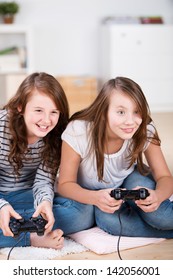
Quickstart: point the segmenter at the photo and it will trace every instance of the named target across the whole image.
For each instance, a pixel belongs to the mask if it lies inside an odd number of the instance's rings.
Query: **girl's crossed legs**
[[[141,210],[133,201],[129,201],[124,203],[119,210],[112,214],[108,214],[101,211],[100,209],[96,208],[95,209],[96,224],[101,228],[107,232],[114,235],[120,235],[120,233],[125,236],[138,237],[150,237],[169,238],[173,238],[173,203],[168,199],[163,202],[157,210],[153,212],[147,213]],[[155,183],[151,176],[143,176],[136,170],[129,175],[123,183],[122,187],[130,190],[137,186],[145,187],[151,189],[155,189]]]

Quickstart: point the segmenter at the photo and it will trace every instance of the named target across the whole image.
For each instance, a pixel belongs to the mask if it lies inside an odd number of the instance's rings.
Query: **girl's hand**
[[[55,221],[54,216],[52,210],[52,206],[50,202],[45,200],[41,202],[38,206],[36,210],[32,216],[33,217],[38,217],[40,215],[46,220],[49,222],[45,225],[45,233],[47,233],[51,231]]]
[[[10,218],[13,217],[16,219],[20,219],[22,218],[13,208],[10,204],[7,204],[3,206],[0,210],[0,227],[2,231],[4,236],[12,236],[13,238],[14,234],[11,231],[9,227]]]
[[[95,192],[96,194],[96,200],[95,204],[98,208],[104,212],[109,213],[113,213],[119,209],[123,201],[124,200],[117,200],[109,195],[112,189],[105,189],[103,190],[99,190]]]
[[[160,205],[161,202],[158,199],[157,194],[155,190],[147,189],[150,195],[145,199],[143,201],[142,199],[138,200],[135,201],[136,205],[140,208],[145,212],[152,212],[156,210],[157,210]]]

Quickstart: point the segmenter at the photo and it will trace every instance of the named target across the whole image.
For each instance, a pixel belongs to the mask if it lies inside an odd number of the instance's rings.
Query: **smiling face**
[[[137,130],[142,122],[142,118],[137,106],[133,100],[126,94],[121,91],[115,90],[111,93],[110,100],[108,111],[108,121],[107,132],[108,138],[123,139],[121,140],[131,139]]]
[[[35,142],[40,138],[44,137],[55,127],[58,122],[59,117],[60,113],[56,106],[54,102],[49,96],[42,92],[37,91],[39,90],[34,89],[26,105],[25,110],[23,116],[27,130],[28,144],[31,144]]]

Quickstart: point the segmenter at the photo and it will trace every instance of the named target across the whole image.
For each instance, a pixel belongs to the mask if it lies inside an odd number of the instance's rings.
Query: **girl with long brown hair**
[[[67,223],[61,226],[65,234],[88,228],[96,225],[107,232],[114,235],[120,235],[119,208],[121,212],[122,225],[122,235],[127,236],[160,237],[173,238],[173,203],[168,199],[173,193],[173,179],[166,163],[161,149],[159,137],[153,122],[150,116],[150,112],[148,104],[144,94],[140,86],[134,81],[126,77],[117,77],[106,82],[95,100],[88,108],[76,113],[72,116],[68,125],[62,136],[63,143],[60,170],[59,182],[57,186],[57,192],[61,195],[59,202],[64,198],[63,203],[67,205],[69,200],[69,212],[76,213],[75,223]],[[113,189],[120,188],[129,190],[134,189],[140,189],[141,187],[148,190],[149,196],[144,199],[128,200],[125,204],[123,199],[118,200],[111,196],[110,194]],[[144,156],[147,163],[145,165]]]
[[[17,246],[27,246],[48,247],[58,249],[63,246],[63,242],[62,231],[58,229],[52,230],[54,223],[54,215],[52,209],[54,194],[54,184],[59,166],[61,153],[61,143],[62,145],[61,135],[66,127],[68,121],[69,113],[68,103],[63,89],[59,83],[53,76],[43,72],[39,73],[36,72],[28,76],[20,85],[16,93],[9,101],[0,112],[0,247],[12,247],[16,242],[10,229],[9,224],[11,218],[19,219],[23,218],[27,220],[31,217],[36,217],[40,215],[47,221],[45,234],[42,238],[35,233],[27,232],[25,236]]]

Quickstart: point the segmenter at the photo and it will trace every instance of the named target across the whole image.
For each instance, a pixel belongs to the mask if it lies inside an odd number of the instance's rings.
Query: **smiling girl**
[[[52,230],[54,223],[54,215],[52,209],[54,194],[54,183],[60,161],[61,149],[61,135],[67,124],[69,111],[66,96],[59,82],[52,76],[46,73],[33,73],[26,78],[19,87],[16,94],[0,112],[0,230],[0,247],[11,247],[15,245],[16,241],[9,227],[9,222],[12,217],[18,219],[22,218],[29,219],[31,216],[36,217],[40,215],[47,220],[45,235],[42,238],[35,233],[27,233],[21,241],[18,246],[27,246],[48,247],[58,249],[62,248],[63,244],[62,231],[58,229]]]
[[[149,108],[145,97],[139,85],[131,79],[124,77],[117,77],[106,82],[95,100],[88,108],[76,113],[72,116],[68,125],[62,136],[63,141],[62,148],[59,182],[57,186],[57,191],[60,196],[59,204],[64,196],[63,203],[67,205],[70,213],[76,213],[75,223],[71,224],[66,221],[66,216],[62,214],[62,220],[67,222],[60,226],[66,234],[89,228],[96,225],[105,231],[113,235],[119,235],[121,230],[118,211],[121,206],[122,235],[127,236],[158,237],[173,238],[173,204],[169,199],[173,192],[173,179],[164,158],[160,145],[160,141],[158,134],[150,116]],[[137,189],[142,187],[148,189],[150,195],[143,200],[129,201],[123,204],[123,200],[117,200],[110,196],[111,190],[116,188]],[[148,167],[143,163],[143,156],[145,156]]]

